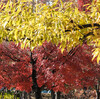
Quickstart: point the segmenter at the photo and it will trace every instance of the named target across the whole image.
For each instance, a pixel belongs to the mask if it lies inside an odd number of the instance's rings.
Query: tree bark
[[[98,99],[100,99],[100,90],[99,92],[100,88],[99,90],[100,81],[99,80],[96,86],[97,98]]]
[[[1,99],[4,99],[4,90],[3,90]]]
[[[24,99],[27,99],[27,92],[24,91]]]
[[[17,99],[16,92],[15,90],[14,95],[14,99]]]
[[[2,91],[2,95],[1,99],[4,99],[4,96],[6,88],[5,86],[4,89]]]
[[[42,99],[41,92],[41,90],[38,86],[35,93],[35,98],[38,99]]]
[[[23,90],[21,97],[21,99],[24,99],[24,92]]]
[[[30,93],[26,93],[26,95],[25,99],[31,99],[31,97]]]
[[[38,87],[37,81],[37,77],[36,79],[37,75],[36,70],[35,71],[36,67],[35,69],[36,59],[33,59],[32,56],[32,51],[31,53],[31,57],[32,69],[32,80],[33,82],[32,91],[35,92],[35,98],[38,99],[42,99],[41,93],[41,89],[42,88]]]
[[[51,92],[51,99],[55,99],[55,93],[52,89]]]
[[[60,99],[60,94],[62,93],[58,91],[57,93],[56,91],[56,95],[55,99]]]

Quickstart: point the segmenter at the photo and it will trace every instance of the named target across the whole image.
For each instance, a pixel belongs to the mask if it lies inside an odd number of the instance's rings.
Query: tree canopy
[[[77,46],[73,51],[72,49],[70,53],[65,50],[64,51],[62,55],[60,48],[59,50],[59,46],[54,45],[50,42],[44,42],[42,46],[39,47],[34,49],[33,56],[33,57],[37,57],[37,61],[35,67],[36,65],[37,77],[37,82],[39,86],[39,87],[43,86],[43,85],[48,87],[48,89],[52,89],[56,92],[60,91],[61,92],[67,93],[72,90],[75,89],[77,89],[85,87],[94,87],[94,85],[96,85],[98,80],[99,80],[100,69],[100,65],[96,64],[96,61],[91,61],[92,54],[91,53],[92,47],[90,47],[86,44],[81,45],[83,46]],[[67,47],[65,48],[67,49]]]
[[[68,2],[64,3],[60,0],[59,6],[58,4],[58,0],[56,0],[51,4],[53,5],[47,5],[42,3],[36,4],[34,9],[33,11],[33,6],[31,2],[31,0],[30,1],[24,0],[18,0],[18,2],[14,3],[9,0],[8,1],[6,4],[2,3],[0,3],[0,42],[4,41],[2,40],[14,41],[17,43],[21,42],[22,44],[22,48],[29,46],[32,50],[33,49],[37,46],[38,46],[42,45],[44,41],[50,42],[48,41],[50,41],[54,44],[58,45],[59,43],[61,44],[60,47],[62,51],[63,52],[67,44],[67,50],[70,51],[70,50],[78,45],[82,45],[84,43],[82,42],[87,42],[88,45],[92,45],[94,46],[93,53],[93,59],[97,57],[97,63],[99,63],[100,59],[100,35],[99,31],[100,27],[100,3],[98,0],[97,2],[93,1],[87,8],[88,11],[79,11],[77,7],[72,7],[72,2]],[[86,6],[88,5],[83,5]]]
[[[4,42],[1,44],[0,45],[0,90],[3,87],[7,87],[8,89],[15,88],[16,88],[16,90],[24,91],[25,90],[26,92],[30,92],[31,91],[32,83],[32,78],[28,76],[32,75],[32,67],[30,63],[30,50],[28,49],[21,49],[20,44],[18,44],[18,46],[13,42],[10,43]]]
[[[91,61],[92,54],[91,53],[92,47],[90,47],[86,44],[81,45],[83,46],[77,46],[73,51],[72,49],[70,53],[65,50],[62,54],[60,48],[59,50],[60,43],[58,47],[50,42],[44,42],[42,46],[38,47],[35,48],[32,53],[32,57],[30,54],[30,50],[29,48],[23,49],[22,50],[19,43],[18,46],[15,43],[11,42],[12,43],[3,42],[0,46],[0,88],[5,87],[6,87],[9,89],[13,88],[13,86],[17,90],[29,92],[32,90],[32,86],[36,91],[36,86],[35,84],[37,83],[40,89],[42,86],[46,86],[50,91],[51,89],[54,90],[56,92],[60,91],[61,92],[67,93],[72,90],[75,89],[77,89],[85,87],[93,87],[98,84],[97,83],[100,78],[99,76],[100,74],[100,65],[97,64],[96,61]],[[36,60],[34,67],[32,64],[34,63],[32,63],[35,58]],[[33,80],[33,76],[35,76],[36,82],[35,81],[31,81]],[[36,76],[34,72],[34,71],[35,70],[36,72]],[[67,48],[68,47],[64,48],[67,49]]]

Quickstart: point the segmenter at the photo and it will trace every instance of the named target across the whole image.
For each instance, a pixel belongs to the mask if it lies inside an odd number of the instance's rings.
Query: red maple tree
[[[44,85],[48,87],[50,89],[52,89],[57,92],[58,91],[65,92],[69,92],[70,90],[80,88],[92,86],[96,85],[97,81],[97,77],[99,76],[100,72],[100,68],[98,68],[98,65],[94,62],[92,62],[91,57],[92,59],[92,54],[90,53],[91,47],[89,47],[85,44],[82,45],[84,46],[78,46],[74,49],[68,53],[66,48],[63,54],[62,55],[60,48],[59,50],[59,46],[53,45],[53,44],[49,42],[50,43],[45,42],[42,46],[38,47],[34,50],[34,56],[32,57],[37,57],[36,67],[37,75],[38,73],[37,80],[39,87],[43,86]]]
[[[70,51],[71,52],[67,52],[67,48],[65,49],[63,53],[62,54],[60,49],[59,48],[59,44],[58,46],[51,44],[53,43],[44,42],[44,43],[42,46],[38,47],[33,50],[33,54],[32,58],[35,59],[37,59],[35,66],[34,64],[34,68],[36,71],[37,77],[37,82],[39,87],[46,86],[51,90],[52,89],[57,92],[57,91],[64,92],[68,92],[71,90],[86,87],[93,86],[97,84],[97,80],[99,79],[100,71],[100,66],[96,64],[96,62],[95,61],[91,61],[92,55],[91,53],[92,47],[90,47],[85,44],[82,45],[84,46],[78,46]],[[28,76],[32,75],[32,69],[30,57],[30,50],[28,49],[21,49],[20,47],[20,43],[18,46],[16,45],[12,42],[11,43],[3,42],[4,43],[0,44],[0,71],[1,69],[0,76],[0,88],[5,87],[9,88],[14,87],[19,90],[23,91],[24,90],[28,92],[30,92],[32,89],[32,79]]]
[[[0,44],[0,88],[5,87],[7,87],[9,89],[15,87],[17,91],[18,90],[22,90],[20,91],[26,90],[24,91],[30,92],[32,84],[32,79],[28,77],[32,74],[32,67],[30,63],[30,56],[28,52],[30,51],[27,49],[21,49],[20,44],[17,46],[15,43],[11,42],[12,43],[2,42],[4,43]]]

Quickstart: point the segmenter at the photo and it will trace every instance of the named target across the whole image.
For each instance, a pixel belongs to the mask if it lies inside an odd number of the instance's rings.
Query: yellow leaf
[[[64,49],[65,48],[61,48],[61,53],[63,53]]]
[[[100,53],[97,57],[97,63],[100,64]]]
[[[93,54],[92,62],[97,56],[98,56],[99,52],[98,48],[96,48],[92,54]]]

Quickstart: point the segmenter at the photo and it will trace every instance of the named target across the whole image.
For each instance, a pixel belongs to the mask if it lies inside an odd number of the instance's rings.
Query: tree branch
[[[20,59],[14,58],[16,59],[13,58],[9,55],[4,52],[1,52],[5,54],[4,55],[8,57],[13,61],[20,62]]]
[[[78,24],[76,28],[76,25],[72,30],[75,30],[73,31],[78,30],[90,27],[94,27],[97,26],[100,30],[100,25],[97,23],[92,24],[94,25],[90,24],[79,25]],[[71,30],[65,30],[65,32],[70,32]],[[78,26],[79,29],[77,29]]]
[[[83,41],[87,39],[85,38],[91,35],[95,36],[94,35],[93,32],[89,32],[89,33],[85,35],[81,38],[78,40],[83,40]]]

